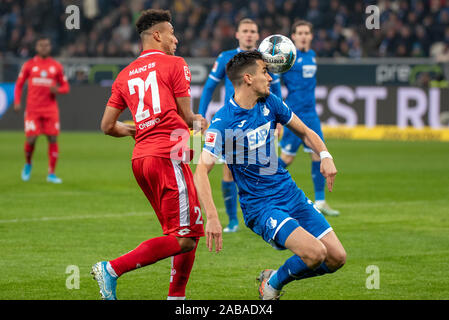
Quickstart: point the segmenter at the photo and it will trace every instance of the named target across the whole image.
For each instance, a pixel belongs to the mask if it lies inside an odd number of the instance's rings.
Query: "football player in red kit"
[[[32,157],[37,137],[42,134],[46,135],[48,140],[48,151],[49,161],[47,181],[53,183],[62,183],[62,180],[55,175],[55,169],[58,158],[58,144],[57,140],[60,130],[58,105],[55,97],[60,94],[67,94],[70,89],[68,81],[64,74],[62,65],[51,57],[51,43],[49,38],[45,37],[40,37],[36,43],[36,56],[26,62],[23,66],[18,77],[15,88],[14,105],[14,111],[19,112],[21,108],[21,99],[23,87],[26,81],[28,81],[28,88],[24,121],[24,126],[26,138],[24,149],[25,151],[26,163],[22,171],[22,180],[26,181],[30,180],[32,167]]]
[[[151,239],[143,242],[135,249],[113,260],[99,262],[94,265],[91,272],[99,285],[102,298],[108,300],[116,300],[116,280],[123,274],[137,268],[146,266],[172,256],[172,266],[168,299],[175,300],[185,299],[185,290],[194,262],[197,245],[200,237],[205,236],[200,206],[188,161],[193,155],[187,144],[194,121],[199,124],[203,132],[208,124],[203,117],[192,113],[191,108],[190,87],[191,75],[188,66],[183,58],[174,56],[178,41],[175,36],[169,11],[152,9],[143,12],[136,25],[142,41],[143,51],[140,56],[119,74],[112,87],[112,93],[105,110],[101,125],[102,130],[106,134],[117,137],[133,136],[136,141],[132,158],[132,167],[136,180],[151,204],[161,224],[164,236]],[[217,253],[222,248],[222,233],[218,215],[207,216],[206,233],[207,248],[212,251],[214,243]],[[117,121],[121,113],[126,107],[131,111],[135,126]]]

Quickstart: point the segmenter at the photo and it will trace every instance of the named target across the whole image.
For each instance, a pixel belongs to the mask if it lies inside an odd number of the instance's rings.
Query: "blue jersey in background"
[[[204,86],[202,94],[200,101],[199,110],[199,114],[206,118],[207,109],[212,98],[213,93],[218,84],[224,79],[225,91],[225,97],[224,101],[227,102],[234,94],[234,90],[233,86],[231,82],[228,78],[226,74],[226,64],[237,54],[243,51],[239,48],[236,49],[225,51],[220,54],[216,60],[212,69]],[[271,85],[271,92],[281,98],[281,90],[280,79],[279,75],[269,73],[273,79]]]
[[[315,102],[316,74],[317,68],[315,51],[311,50],[304,52],[297,50],[297,58],[295,63],[290,70],[281,75],[283,81],[288,90],[288,95],[285,101],[299,117],[303,114],[316,113]]]

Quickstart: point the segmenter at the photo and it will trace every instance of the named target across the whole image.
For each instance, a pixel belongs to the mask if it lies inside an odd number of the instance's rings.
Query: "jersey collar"
[[[138,58],[146,57],[150,55],[159,54],[161,54],[165,55],[166,53],[162,51],[154,49],[152,49],[148,50],[142,51],[141,55]]]

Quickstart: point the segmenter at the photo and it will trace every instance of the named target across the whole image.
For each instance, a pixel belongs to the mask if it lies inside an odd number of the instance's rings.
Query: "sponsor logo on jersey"
[[[216,132],[207,132],[206,135],[205,141],[205,145],[211,147],[215,147],[216,142],[217,134]]]
[[[186,80],[189,82],[191,81],[191,74],[188,66],[184,66],[184,72]]]
[[[157,118],[146,122],[139,125],[139,129],[142,130],[152,127],[158,123],[160,122],[160,118]]]
[[[262,146],[265,145],[268,136],[270,132],[271,125],[271,121],[247,133],[248,142],[248,146],[250,150],[253,150]]]
[[[314,77],[317,69],[318,68],[314,65],[304,65],[303,68],[303,77],[306,78],[310,78]]]

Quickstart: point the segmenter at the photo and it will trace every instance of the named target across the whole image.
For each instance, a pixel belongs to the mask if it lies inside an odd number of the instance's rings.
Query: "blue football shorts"
[[[281,199],[266,199],[263,203],[256,205],[247,204],[242,206],[243,215],[246,216],[246,211],[252,211],[247,215],[252,217],[250,221],[245,221],[248,227],[276,249],[281,250],[285,250],[285,241],[296,228],[301,227],[318,239],[323,237],[333,229],[320,211],[316,208],[311,200],[306,197],[302,190],[297,188],[291,192],[289,197],[285,197]]]
[[[304,145],[304,152],[309,153],[313,152],[299,137],[285,126],[284,127],[284,132],[280,144],[283,153],[288,155],[295,156],[297,152],[301,145]],[[310,113],[312,114],[298,115],[298,116],[304,123],[308,127],[320,136],[323,141],[324,141],[323,133],[322,132],[320,119],[316,113]]]

